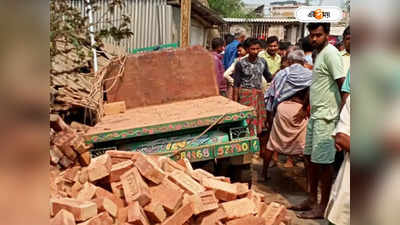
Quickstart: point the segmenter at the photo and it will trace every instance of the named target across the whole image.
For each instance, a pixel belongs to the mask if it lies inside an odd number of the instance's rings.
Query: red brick
[[[78,224],[79,225],[113,225],[113,219],[105,212],[103,212],[85,222]]]
[[[223,209],[225,210],[228,219],[234,219],[250,215],[254,212],[256,207],[252,201],[250,199],[246,198],[241,198],[243,199],[232,200],[234,201],[226,202],[221,204]]]
[[[116,164],[120,162],[128,160],[132,160],[134,162],[132,159],[132,158],[137,156],[137,155],[141,153],[135,152],[122,151],[116,150],[110,150],[106,152],[110,156],[112,160],[112,164]]]
[[[146,216],[145,215],[143,210],[137,201],[130,203],[128,207],[128,221],[130,224],[139,225],[149,225],[149,222]]]
[[[213,59],[212,55],[205,49],[201,47],[192,47],[184,49],[181,48],[172,50],[129,55],[125,65],[124,82],[118,82],[107,94],[109,102],[125,101],[127,109],[144,106],[162,104],[190,99],[194,99],[219,95],[215,72]],[[120,62],[110,65],[110,70],[109,77],[113,77],[117,75],[120,69]],[[104,82],[107,89],[112,85],[112,80]],[[180,79],[173,79],[169,76],[165,76],[165,74],[173,74],[174,77]]]
[[[147,185],[142,178],[137,168],[133,168],[121,175],[121,182],[123,187],[125,200],[129,203],[135,201],[139,201],[140,206],[145,206],[146,204],[150,202],[151,198],[148,186]]]
[[[247,195],[249,192],[249,187],[248,183],[234,183],[235,186],[236,184],[237,194],[240,196]]]
[[[165,157],[160,157],[160,161],[162,166],[161,165],[162,170],[169,173],[174,171],[175,170],[180,170],[184,171],[185,169],[185,168],[173,160],[169,158]]]
[[[70,212],[74,215],[76,221],[84,221],[88,219],[97,215],[97,207],[95,203],[86,201],[81,201],[73,199],[64,198],[62,199],[51,199],[50,201],[51,211],[51,215],[53,215],[57,214],[60,210],[64,209]]]
[[[268,206],[266,210],[261,216],[262,217],[266,219],[266,225],[279,225],[285,218],[286,214],[286,210],[285,206],[275,202],[271,202]]]
[[[81,190],[78,194],[76,198],[78,200],[84,201],[88,201],[92,199],[95,195],[97,187],[94,185],[88,182],[86,182]]]
[[[72,198],[76,198],[78,195],[78,194],[82,188],[83,186],[80,182],[76,182],[72,185],[71,190],[71,196]]]
[[[83,166],[89,166],[91,161],[91,155],[89,151],[82,153],[78,156],[79,163]]]
[[[197,224],[204,225],[214,225],[218,222],[216,221],[222,220],[226,218],[227,218],[227,214],[225,212],[222,208],[218,208],[218,209],[208,214],[201,215]],[[249,223],[248,225],[250,225]]]
[[[117,196],[119,198],[123,199],[124,197],[124,193],[123,189],[122,182],[112,182],[114,183],[110,183],[113,194]]]
[[[89,180],[92,182],[96,181],[108,176],[110,173],[112,165],[110,156],[106,154],[101,155],[93,159],[92,160],[88,168],[88,170]]]
[[[163,207],[159,202],[155,201],[152,200],[151,202],[144,207],[144,210],[146,214],[151,221],[155,223],[161,223],[165,220],[167,215]]]
[[[265,219],[260,217],[252,216],[247,216],[245,217],[233,220],[227,222],[226,225],[265,225]]]
[[[223,201],[229,201],[233,200],[237,198],[237,186],[234,184],[232,184],[224,182],[210,178],[207,178],[202,180],[202,185],[208,189],[215,190],[215,194],[217,198]]]
[[[50,225],[76,225],[74,215],[66,210],[62,209],[57,214],[52,220],[51,218]]]
[[[77,178],[79,170],[80,170],[80,167],[76,166],[75,167],[69,168],[66,170],[65,169],[65,173],[63,177],[66,181],[70,182],[74,182],[78,180]]]
[[[82,168],[79,172],[78,179],[78,181],[82,184],[83,184],[89,181],[88,172],[87,167]]]
[[[70,129],[70,128],[58,114],[50,114],[50,126],[53,130],[57,132],[64,131],[69,131]]]
[[[116,204],[118,208],[124,207],[124,204],[122,200],[115,195],[102,188],[98,187],[96,189],[96,198],[101,198],[99,199],[106,198],[107,198],[111,200]]]
[[[253,201],[254,205],[255,203],[256,208],[254,212],[255,213],[259,213],[261,209],[263,204],[261,196],[263,196],[264,195],[254,192],[256,191],[250,190],[247,194],[247,198],[248,198]]]
[[[85,145],[85,141],[83,137],[78,135],[79,136],[75,136],[74,138],[70,140],[70,145],[74,150],[80,154],[81,154],[88,151],[88,146]]]
[[[218,201],[215,196],[213,191],[206,191],[201,193],[192,195],[185,195],[183,202],[183,204],[192,203],[193,208],[194,210],[194,214],[197,215],[204,212],[214,210],[218,208]]]
[[[117,182],[121,180],[121,175],[125,173],[127,171],[133,167],[133,163],[131,160],[127,160],[113,165],[112,166],[110,174],[110,182]]]
[[[214,179],[224,182],[228,183],[232,183],[231,182],[229,177],[220,176],[216,176]]]
[[[169,177],[172,181],[182,188],[188,193],[191,194],[195,194],[200,193],[205,191],[205,188],[197,182],[184,172],[183,172],[179,170],[176,170],[172,172]]]
[[[160,184],[165,177],[166,176],[164,172],[158,167],[154,161],[145,156],[146,155],[140,154],[137,158],[134,164],[138,169],[140,173],[143,176],[149,180],[156,184]]]
[[[195,169],[195,171],[194,169],[190,175],[196,180],[201,183],[202,179],[207,178],[215,178],[212,174],[202,169]]]
[[[64,155],[60,160],[59,163],[61,165],[65,168],[67,168],[73,165],[74,162],[68,158],[68,157]]]
[[[116,220],[116,224],[125,224],[123,223],[127,222],[128,214],[128,207],[123,207],[125,208],[119,208],[118,211]]]
[[[162,224],[163,225],[182,225],[191,218],[194,213],[194,211],[191,203],[188,204],[184,205],[180,208],[171,216],[165,220]]]
[[[64,142],[62,145],[60,145],[57,146],[64,154],[66,156],[71,160],[75,160],[76,159],[78,155],[77,154],[70,145],[69,141]]]
[[[61,151],[57,146],[54,145],[50,147],[50,161],[54,164],[60,163],[59,162],[64,155]]]
[[[97,205],[98,211],[101,212],[105,211],[115,218],[116,216],[117,218],[118,209],[117,205],[114,202],[107,198],[99,198],[95,200]]]
[[[175,184],[168,180],[169,179],[164,179],[162,183],[158,185],[150,187],[150,192],[153,200],[154,199],[155,199],[161,203],[165,208],[167,212],[171,213],[175,212],[177,208],[178,208],[182,201],[184,191]]]

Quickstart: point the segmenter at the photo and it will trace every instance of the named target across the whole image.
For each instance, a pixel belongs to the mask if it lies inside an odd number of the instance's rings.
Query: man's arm
[[[345,80],[345,77],[341,77],[343,78],[336,79],[336,80],[339,90],[341,90],[341,88]],[[341,96],[342,104],[341,103],[342,107],[346,101],[344,93],[345,92],[341,92]]]
[[[269,83],[272,81],[273,77],[269,70],[268,65],[268,64],[265,59],[262,58],[263,61],[265,65],[264,72],[263,70],[263,75],[266,81]]]
[[[350,136],[346,134],[340,132],[335,135],[335,145],[337,149],[339,152],[343,150],[350,152]]]
[[[304,96],[304,102],[302,108],[301,107],[295,116],[294,115],[294,120],[296,123],[300,123],[302,121],[307,117],[308,113],[308,108],[310,104],[309,97],[309,88],[307,88],[307,89]]]
[[[240,62],[238,61],[235,66],[234,77],[234,82],[233,95],[233,99],[234,101],[238,101],[239,97],[239,89],[241,84],[241,80],[242,68]]]

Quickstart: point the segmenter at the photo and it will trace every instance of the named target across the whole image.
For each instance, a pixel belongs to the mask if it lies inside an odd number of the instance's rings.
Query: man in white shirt
[[[337,151],[346,151],[346,155],[339,173],[338,177],[333,186],[330,198],[325,214],[325,216],[331,224],[338,225],[350,225],[350,160],[349,156],[350,152],[350,97],[348,97],[340,115],[340,119],[338,123],[335,131],[333,135],[335,139],[335,144]]]

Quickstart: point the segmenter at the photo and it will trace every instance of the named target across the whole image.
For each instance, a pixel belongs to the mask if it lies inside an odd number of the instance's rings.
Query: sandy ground
[[[260,180],[262,169],[262,160],[256,156],[253,158],[252,171],[252,189],[259,191],[265,195],[266,202],[275,201],[286,205],[290,204],[298,204],[306,198],[305,190],[306,184],[306,180],[304,172],[304,167],[302,162],[300,162],[293,168],[283,168],[283,163],[270,169],[269,171],[271,179],[264,181]],[[292,219],[291,225],[328,225],[328,222],[324,220],[305,220],[297,218],[294,211],[288,210],[288,212]],[[284,162],[285,158],[280,158],[280,162]]]

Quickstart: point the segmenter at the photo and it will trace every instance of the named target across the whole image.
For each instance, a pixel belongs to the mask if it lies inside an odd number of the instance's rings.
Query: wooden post
[[[190,38],[191,10],[191,0],[181,0],[181,10],[180,35],[180,47],[188,47],[190,44]]]

